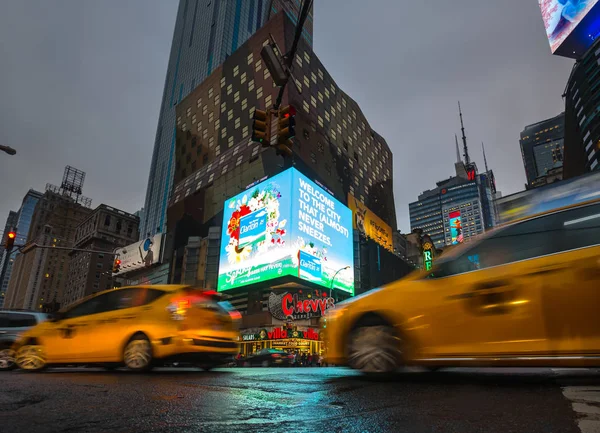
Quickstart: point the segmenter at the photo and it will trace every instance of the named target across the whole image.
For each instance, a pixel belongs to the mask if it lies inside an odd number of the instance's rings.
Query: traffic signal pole
[[[287,79],[284,84],[280,88],[274,107],[274,110],[278,110],[281,104],[283,96],[286,86],[289,81],[290,72],[297,49],[298,44],[304,27],[304,24],[308,16],[309,11],[314,0],[304,0],[303,5],[297,25],[294,40],[290,52],[285,55]]]

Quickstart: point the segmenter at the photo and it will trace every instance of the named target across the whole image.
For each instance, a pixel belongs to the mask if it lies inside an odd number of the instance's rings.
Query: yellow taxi
[[[23,334],[13,347],[16,363],[23,370],[36,371],[52,365],[99,364],[109,368],[124,366],[136,371],[144,371],[164,362],[188,362],[205,369],[209,369],[224,362],[238,352],[238,327],[241,316],[229,303],[221,301],[217,293],[182,285],[160,285],[156,286],[134,286],[105,291],[87,298],[59,312],[50,320],[39,324]]]
[[[463,245],[435,262],[431,270],[413,273],[406,278],[338,304],[324,316],[322,324],[328,363],[344,364],[367,373],[391,372],[404,365],[415,365],[433,368],[456,366],[558,366],[574,367],[600,366],[600,201],[563,208],[528,218],[489,232],[473,242]]]

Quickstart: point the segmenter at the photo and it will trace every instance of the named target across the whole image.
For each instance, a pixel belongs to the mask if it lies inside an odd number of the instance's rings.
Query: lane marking
[[[600,386],[567,386],[562,388],[563,395],[571,402],[574,411],[577,417],[577,424],[582,433],[600,433]]]

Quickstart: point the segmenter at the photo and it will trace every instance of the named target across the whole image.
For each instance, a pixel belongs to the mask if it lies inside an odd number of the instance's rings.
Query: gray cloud
[[[518,141],[522,126],[558,114],[563,108],[561,96],[573,61],[551,56],[536,1],[513,0],[490,2],[469,0],[400,2],[396,0],[315,0],[315,50],[340,86],[359,103],[373,127],[386,138],[394,153],[395,194],[399,227],[408,231],[408,203],[415,200],[420,192],[435,186],[435,181],[451,176],[455,159],[454,133],[459,131],[456,101],[462,102],[471,154],[482,169],[481,141],[485,141],[488,161],[495,172],[499,188],[506,194],[521,190],[525,181]],[[59,183],[66,163],[88,172],[84,192],[97,204],[104,203],[133,212],[143,205],[158,113],[177,5],[177,0],[102,0],[28,0],[3,2],[0,26],[0,142],[15,147],[19,153],[14,157],[0,155],[0,217],[3,221],[10,209],[16,209],[28,188],[43,189],[47,182]]]

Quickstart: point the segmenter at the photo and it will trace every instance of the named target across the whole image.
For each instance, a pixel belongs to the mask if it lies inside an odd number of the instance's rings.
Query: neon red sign
[[[281,304],[283,312],[285,316],[292,316],[299,314],[308,313],[309,315],[319,313],[323,316],[327,308],[335,308],[335,302],[333,298],[309,299],[299,300],[297,294],[292,295],[288,293],[282,297],[282,302]]]

